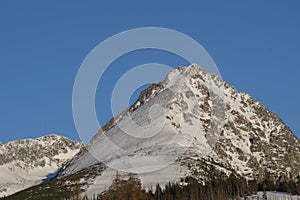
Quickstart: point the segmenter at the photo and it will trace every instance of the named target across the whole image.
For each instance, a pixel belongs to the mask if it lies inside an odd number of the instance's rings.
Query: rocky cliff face
[[[19,140],[0,145],[0,196],[6,196],[14,193],[18,191],[39,183],[48,178],[51,178],[65,162],[72,158],[83,146],[82,144],[76,141],[72,141],[64,137],[56,135],[49,135],[35,139],[31,139]]]

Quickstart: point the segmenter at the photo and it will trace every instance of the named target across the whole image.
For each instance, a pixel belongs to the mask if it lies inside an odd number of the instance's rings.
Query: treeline
[[[204,185],[198,181],[191,177],[188,177],[180,183],[170,183],[162,188],[159,184],[156,185],[155,190],[151,190],[147,192],[142,187],[141,182],[134,174],[130,174],[126,177],[122,177],[118,174],[117,174],[112,184],[108,190],[92,198],[91,200],[220,200],[239,199],[248,195],[257,193],[257,191],[264,191],[264,197],[267,191],[277,191],[300,195],[299,177],[294,179],[282,178],[276,181],[270,177],[260,182],[253,180],[247,180],[244,178],[233,174],[225,178],[220,175],[219,179],[211,181]],[[89,200],[86,196],[83,200]]]
[[[123,179],[118,173],[112,184],[108,190],[98,195],[93,197],[92,200],[220,200],[237,199],[245,194],[249,193],[249,191],[253,185],[253,192],[257,191],[257,185],[251,183],[250,186],[247,182],[246,179],[237,177],[233,175],[225,179],[221,179],[213,181],[205,185],[201,184],[196,180],[190,177],[186,178],[183,182],[179,183],[170,183],[163,188],[158,184],[156,186],[154,191],[151,190],[147,192],[143,189],[140,180],[131,174],[127,177]],[[88,200],[87,196],[83,200]]]
[[[192,178],[187,178],[184,183],[179,184],[177,183],[169,183],[163,191],[158,184],[154,194],[150,191],[149,195],[152,197],[151,200],[210,200],[221,200],[236,199],[244,194],[247,190],[247,184],[245,179],[240,179],[234,176],[230,176],[229,178],[225,180],[221,179],[213,181],[205,185],[203,185],[196,180]]]

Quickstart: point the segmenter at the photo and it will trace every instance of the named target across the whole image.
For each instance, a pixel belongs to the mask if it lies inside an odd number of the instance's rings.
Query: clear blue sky
[[[44,1],[0,0],[0,141],[5,142],[16,139],[41,136],[50,133],[58,133],[74,139],[78,139],[72,116],[72,90],[75,77],[81,63],[90,51],[100,42],[108,37],[125,30],[138,27],[155,26],[175,29],[188,35],[196,40],[205,47],[215,61],[224,79],[239,90],[249,93],[281,117],[292,130],[300,138],[300,95],[299,91],[300,81],[300,1],[296,0],[287,1],[277,0],[263,1],[259,0],[243,1],[187,1],[180,3],[173,1],[92,1],[64,1],[58,0]],[[122,65],[128,67],[150,62],[158,62],[174,66],[186,64],[184,61],[171,55],[153,50],[146,52],[137,52],[121,58],[115,62],[111,69],[115,72],[116,76],[107,80],[107,88],[100,88],[97,93],[97,109],[99,120],[103,125],[111,116],[111,111],[107,109],[110,102],[109,93],[114,81],[127,69]]]

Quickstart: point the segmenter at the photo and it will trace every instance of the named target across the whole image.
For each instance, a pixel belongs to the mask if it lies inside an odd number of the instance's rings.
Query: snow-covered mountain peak
[[[177,181],[183,177],[191,176],[203,182],[212,178],[211,172],[216,171],[228,175],[235,173],[250,179],[262,180],[266,173],[276,179],[300,175],[300,142],[281,119],[248,94],[239,92],[215,74],[208,73],[197,65],[192,65],[188,67],[179,67],[171,71],[161,83],[154,83],[142,92],[135,104],[127,109],[104,126],[83,151],[79,154],[65,167],[59,176],[67,176],[99,163],[105,164],[107,168],[96,180],[101,186],[92,185],[90,191],[94,191],[98,187],[102,190],[109,186],[110,178],[115,171],[132,172],[138,174],[145,187],[150,187],[158,183],[165,184],[171,181]]]
[[[53,134],[33,139],[27,139],[12,141],[5,144],[1,146],[0,151],[1,154],[0,165],[2,165],[16,161],[25,166],[23,168],[33,168],[37,166],[44,165],[44,157],[50,157],[61,154],[65,154],[69,151],[77,150],[83,145],[75,141],[70,140],[62,136]],[[42,163],[37,162],[42,160]],[[57,162],[54,159],[53,162]],[[57,161],[58,164],[60,161]]]

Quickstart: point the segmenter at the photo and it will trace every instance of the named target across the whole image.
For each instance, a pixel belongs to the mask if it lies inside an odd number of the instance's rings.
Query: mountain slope
[[[0,145],[0,196],[7,196],[16,192],[40,183],[45,179],[53,177],[62,165],[76,154],[82,146],[82,144],[57,135],[49,135],[35,139],[31,139],[19,140]]]

